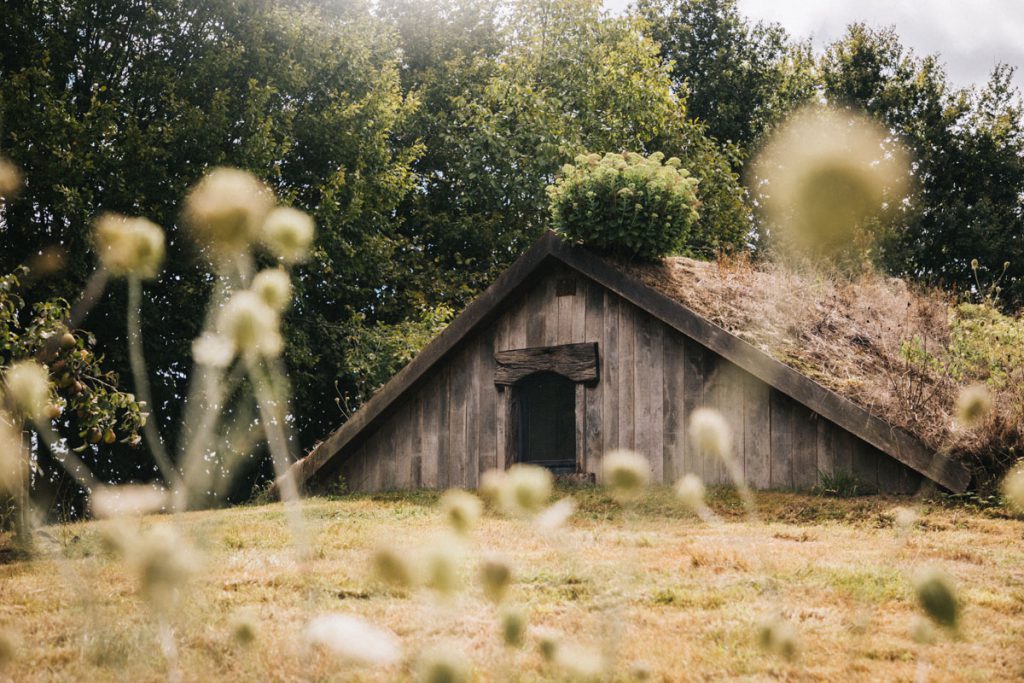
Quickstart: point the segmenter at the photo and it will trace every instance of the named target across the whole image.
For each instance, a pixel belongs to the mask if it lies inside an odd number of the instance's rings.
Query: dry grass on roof
[[[657,264],[624,266],[634,276],[762,350],[878,416],[915,434],[928,447],[939,452],[961,454],[978,450],[987,436],[959,428],[954,421],[955,402],[962,384],[952,379],[943,362],[950,342],[950,313],[953,302],[940,292],[913,288],[902,280],[871,273],[852,280],[820,274],[804,274],[775,263],[756,263],[744,257],[725,258],[713,263],[676,256]],[[911,347],[925,351],[935,362],[911,362],[906,351]]]

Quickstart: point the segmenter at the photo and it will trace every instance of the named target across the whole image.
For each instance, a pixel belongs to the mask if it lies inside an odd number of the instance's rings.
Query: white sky
[[[849,23],[860,21],[872,26],[895,26],[904,44],[920,55],[939,53],[954,84],[961,85],[984,82],[997,62],[1005,62],[1018,67],[1015,81],[1024,90],[1024,0],[737,0],[740,11],[750,19],[778,22],[797,38],[812,37],[816,50],[840,37]],[[605,0],[605,6],[614,11],[621,11],[629,0]]]

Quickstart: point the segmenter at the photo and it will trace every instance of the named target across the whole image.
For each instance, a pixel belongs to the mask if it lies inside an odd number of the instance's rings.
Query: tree
[[[897,219],[888,226],[881,259],[893,273],[968,292],[975,283],[972,259],[981,262],[981,277],[993,281],[1003,273],[1003,262],[1010,262],[1002,282],[1004,302],[1016,307],[1024,303],[1024,252],[1019,237],[1024,230],[1024,144],[1024,110],[1019,93],[1012,87],[1012,68],[999,65],[982,88],[953,88],[935,56],[918,57],[903,47],[893,29],[875,30],[855,23],[843,39],[828,47],[819,64],[824,95],[833,102],[863,109],[883,123],[904,144],[913,158],[911,192],[900,208]]]
[[[794,42],[780,25],[760,22],[753,25],[739,13],[735,0],[639,0],[638,11],[649,22],[651,38],[660,44],[663,57],[672,64],[672,82],[677,92],[685,93],[689,115],[707,126],[707,133],[721,143],[736,146],[740,159],[748,157],[766,130],[814,94],[814,62],[809,42]]]

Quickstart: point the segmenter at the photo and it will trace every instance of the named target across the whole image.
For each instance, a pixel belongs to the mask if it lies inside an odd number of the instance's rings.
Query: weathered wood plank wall
[[[344,456],[341,474],[351,491],[412,487],[476,487],[481,473],[492,467],[506,467],[510,426],[508,389],[500,392],[494,383],[496,351],[597,341],[599,357],[599,381],[595,386],[581,385],[577,392],[578,456],[585,471],[599,474],[601,454],[615,448],[633,448],[648,458],[653,481],[670,482],[691,471],[710,484],[728,483],[728,473],[717,459],[690,446],[686,421],[693,410],[704,405],[720,409],[731,427],[735,454],[749,483],[756,488],[808,489],[817,483],[821,473],[851,472],[862,482],[883,492],[914,492],[922,480],[918,474],[590,280],[561,267],[550,271],[484,330],[473,335],[434,368],[363,441],[354,444]],[[574,294],[558,296],[559,290],[568,291],[566,278],[575,279]]]

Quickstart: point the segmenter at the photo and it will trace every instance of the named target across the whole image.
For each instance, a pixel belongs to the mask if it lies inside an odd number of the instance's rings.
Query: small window
[[[517,444],[518,461],[547,467],[557,474],[573,473],[577,470],[576,455],[576,384],[567,378],[552,372],[538,372],[526,377],[513,386],[513,399],[518,407]]]

